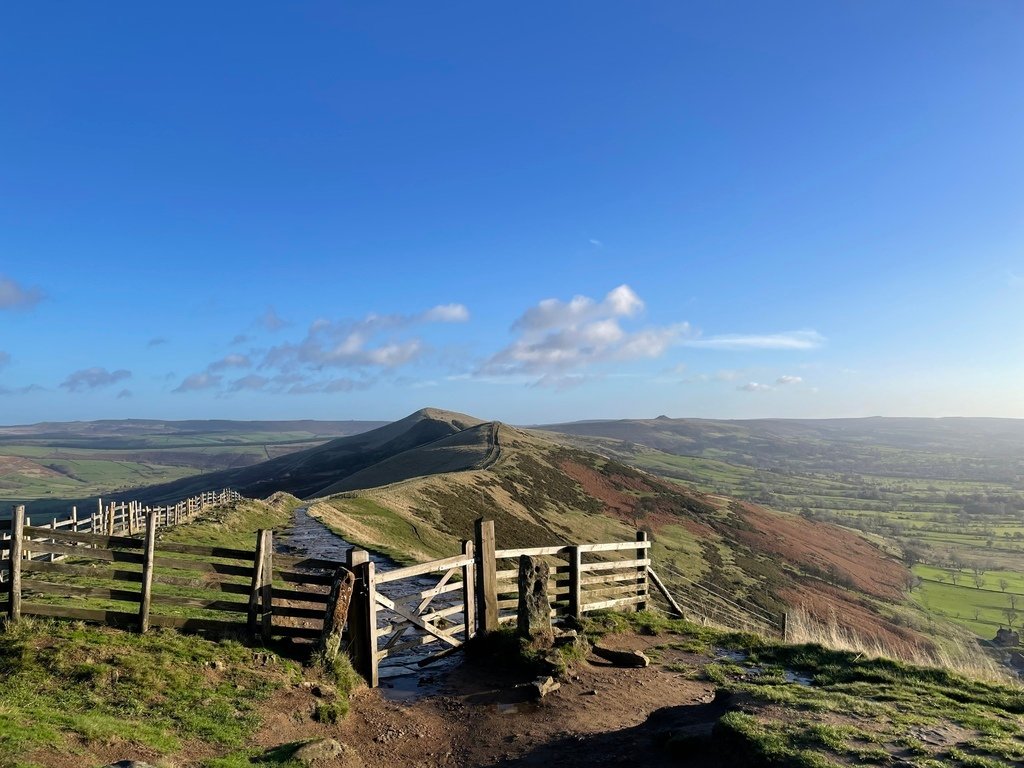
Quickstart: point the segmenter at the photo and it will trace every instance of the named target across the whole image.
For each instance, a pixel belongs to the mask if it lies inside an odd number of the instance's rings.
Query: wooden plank
[[[139,614],[139,631],[144,634],[149,628],[149,615],[152,599],[153,572],[155,556],[155,540],[157,528],[157,521],[154,513],[148,513],[146,520],[144,561],[142,570],[141,595]]]
[[[583,612],[587,612],[596,610],[609,608],[624,605],[634,605],[638,603],[643,602],[646,598],[639,596],[613,599],[584,604],[582,608]]]
[[[439,639],[451,645],[456,646],[461,644],[461,642],[416,615],[411,611],[399,606],[384,596],[377,593],[375,602],[381,605],[405,619],[421,629],[433,635]]]
[[[13,622],[17,622],[20,618],[22,609],[21,580],[24,520],[25,516],[25,506],[18,505],[13,508],[10,549],[9,580],[8,618]]]
[[[183,554],[189,554],[197,556],[239,560],[251,563],[255,561],[255,553],[252,551],[221,547],[215,547],[183,544],[168,542],[160,542],[156,551]]]
[[[140,599],[140,593],[130,590],[121,590],[95,586],[85,586],[69,584],[63,584],[24,579],[22,584],[23,592],[53,595],[68,597],[72,596],[89,598],[106,599],[127,602],[138,603]]]
[[[32,541],[31,546],[32,552],[73,555],[78,558],[101,560],[109,562],[122,562],[140,564],[144,561],[143,553],[120,550],[112,550],[64,545],[40,541]]]
[[[421,599],[431,597],[456,591],[463,589],[463,583],[457,581],[416,592],[405,593],[400,595],[391,596],[391,598],[397,602],[406,602],[412,599]]]
[[[455,556],[403,568],[382,572],[376,576],[376,584],[382,584],[413,577],[462,567],[468,563],[466,557],[462,554]]]
[[[560,555],[567,554],[570,545],[553,545],[552,546],[495,550],[495,559],[517,559],[523,555],[532,556],[555,555]]]
[[[581,565],[580,572],[591,572],[611,570],[636,569],[650,564],[650,559],[634,559],[632,560],[626,560],[605,562],[587,563]]]
[[[26,615],[65,618],[84,621],[89,621],[114,626],[131,627],[136,626],[138,618],[137,614],[124,612],[98,609],[85,609],[62,605],[56,605],[26,602],[22,604],[22,614]]]
[[[251,580],[247,614],[247,622],[250,635],[255,638],[257,636],[259,604],[263,580],[264,554],[263,549],[265,545],[264,528],[257,531],[253,576]]]
[[[581,609],[582,603],[581,578],[580,567],[582,563],[581,556],[581,550],[579,546],[572,546],[568,555],[569,561],[570,575],[568,592],[569,598],[569,615],[577,619],[581,617],[582,613]]]
[[[261,563],[260,567],[261,575],[260,593],[261,619],[261,634],[264,640],[270,640],[273,621],[273,576],[274,572],[273,553],[273,531],[264,529],[261,533],[263,540],[261,546]]]
[[[685,614],[673,596],[672,596],[654,570],[649,568],[647,573],[650,580],[666,599],[672,608],[680,618],[685,618]]]
[[[368,681],[371,688],[376,688],[379,683],[379,677],[378,662],[376,654],[377,648],[377,612],[378,594],[376,590],[376,584],[375,563],[370,560],[363,565],[365,578],[366,602],[366,619],[367,625],[366,630],[368,634],[367,645],[370,655],[370,674]]]
[[[635,572],[631,571],[626,573],[607,573],[595,576],[582,577],[580,580],[581,586],[611,582],[630,581],[636,581],[636,576]]]
[[[646,531],[642,530],[638,530],[636,534],[636,559],[641,560],[648,558],[649,554],[646,550],[649,546],[648,536]],[[650,563],[649,558],[647,562],[637,567],[637,579],[643,583],[642,589],[639,594],[646,595],[647,591],[647,569]],[[646,610],[647,604],[645,600],[637,601],[636,608],[637,611]]]
[[[475,520],[475,558],[477,611],[477,631],[482,634],[496,630],[498,626],[498,615],[496,581],[496,562],[494,522],[481,519]]]
[[[583,602],[591,601],[598,596],[605,596],[631,594],[646,594],[646,590],[643,583],[638,583],[602,588],[590,589],[583,591]]]
[[[464,609],[464,624],[466,628],[466,638],[470,639],[474,636],[476,629],[475,580],[475,547],[473,541],[467,540],[462,543],[463,555],[469,558],[471,562],[463,567],[462,572],[463,603]]]
[[[355,574],[356,584],[349,612],[349,623],[350,644],[349,651],[355,671],[368,681],[373,677],[371,667],[375,667],[374,655],[377,648],[369,646],[369,639],[367,610],[365,565],[369,559],[368,553],[364,550],[352,548],[346,552],[346,567]]]
[[[141,582],[142,575],[141,571],[116,570],[108,570],[104,568],[98,568],[94,565],[79,565],[64,563],[55,563],[40,561],[23,561],[22,566],[22,572],[58,573],[118,581],[126,581]]]
[[[651,547],[651,542],[646,540],[642,542],[622,542],[578,545],[579,549],[582,553],[587,553],[617,551],[644,549]]]

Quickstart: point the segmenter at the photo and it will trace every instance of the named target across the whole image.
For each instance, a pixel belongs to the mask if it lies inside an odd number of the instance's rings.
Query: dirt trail
[[[659,662],[645,669],[619,669],[594,658],[576,670],[560,689],[537,703],[529,701],[514,687],[525,679],[500,671],[494,663],[468,661],[429,681],[430,694],[409,702],[388,701],[379,690],[362,689],[353,696],[351,713],[345,721],[333,726],[317,725],[308,716],[318,701],[308,690],[291,688],[273,699],[263,712],[266,724],[259,736],[261,746],[271,747],[286,741],[332,737],[357,749],[367,768],[395,768],[399,766],[578,766],[611,765],[680,766],[657,744],[659,733],[683,719],[709,728],[721,713],[715,708],[713,684],[694,681],[665,665],[702,665],[708,658],[670,649],[661,651]],[[649,651],[658,638],[623,636],[608,639],[614,647]]]

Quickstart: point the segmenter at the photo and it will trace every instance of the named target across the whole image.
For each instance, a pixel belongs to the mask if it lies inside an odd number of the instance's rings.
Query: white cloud
[[[128,370],[122,369],[111,371],[101,367],[93,367],[88,369],[84,369],[73,372],[59,386],[66,389],[70,392],[79,392],[108,386],[131,377],[132,373]]]
[[[757,382],[749,382],[738,387],[739,390],[747,392],[760,392],[769,391],[773,388],[767,385],[761,384]]]
[[[0,310],[11,309],[28,309],[39,303],[43,297],[42,291],[38,287],[27,288],[9,278],[0,276]]]
[[[803,377],[792,375],[782,375],[776,379],[776,384],[781,385],[794,385],[803,383]]]
[[[826,338],[814,330],[802,330],[770,334],[750,335],[731,334],[714,336],[706,338],[694,338],[683,342],[686,346],[722,350],[794,350],[801,351],[817,349],[826,342]]]
[[[578,383],[573,377],[579,370],[595,364],[661,357],[677,341],[690,332],[687,323],[629,331],[622,327],[622,322],[639,314],[644,308],[644,302],[628,285],[621,285],[608,293],[601,302],[579,294],[567,302],[556,299],[546,299],[525,311],[511,328],[520,335],[514,342],[498,352],[479,368],[477,376],[539,376],[536,385],[547,386],[557,381],[562,388],[567,382]]]
[[[470,316],[468,310],[464,305],[455,303],[436,306],[420,315],[422,322],[443,322],[447,323],[468,321]]]
[[[594,238],[587,240],[590,244],[598,248],[603,248],[604,244],[602,241]]]

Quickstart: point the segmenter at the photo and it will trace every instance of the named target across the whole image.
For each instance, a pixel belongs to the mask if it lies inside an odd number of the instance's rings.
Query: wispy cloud
[[[0,310],[28,309],[35,306],[44,298],[44,293],[37,287],[26,288],[9,277],[0,276]]]
[[[23,387],[9,388],[4,386],[0,386],[0,396],[25,395],[33,393],[46,391],[46,388],[37,384],[22,386]]]
[[[123,389],[118,393],[117,398],[118,400],[125,399],[129,399],[133,397],[132,391],[128,389]]]
[[[168,339],[161,337],[154,337],[147,342],[146,347],[150,349],[164,345],[168,344]]]
[[[761,392],[770,391],[773,387],[756,382],[749,382],[738,387],[739,391],[752,392]]]
[[[280,316],[273,307],[269,307],[257,320],[255,324],[270,332],[275,332],[288,326],[290,324]]]
[[[1024,274],[1011,270],[1007,272],[1007,281],[1010,287],[1015,288],[1024,288]]]
[[[622,327],[622,322],[638,316],[645,307],[643,300],[626,284],[611,290],[601,301],[579,295],[568,301],[547,298],[525,311],[511,328],[520,337],[486,361],[476,372],[482,376],[524,376],[539,377],[535,383],[544,386],[548,383],[577,375],[581,370],[596,364],[660,357],[675,343],[689,333],[689,324],[683,323],[628,331]]]
[[[782,375],[776,379],[776,384],[781,385],[795,385],[803,383],[803,377],[792,375]]]
[[[59,386],[70,392],[75,393],[109,386],[123,380],[131,378],[132,374],[129,370],[122,369],[111,371],[101,367],[94,367],[73,372]]]
[[[223,380],[222,376],[205,372],[187,376],[178,387],[172,391],[176,393],[185,393],[212,389],[220,386]]]
[[[705,338],[694,338],[686,340],[682,344],[690,347],[725,350],[792,350],[801,351],[817,349],[824,345],[826,341],[825,337],[813,330],[802,330],[768,334],[753,334],[749,335],[735,334],[718,335]]]
[[[0,351],[0,370],[10,364],[11,358],[10,354],[4,351]]]
[[[208,371],[215,372],[231,368],[243,368],[252,366],[250,358],[246,355],[232,353],[210,364],[207,369]]]
[[[597,248],[603,248],[604,244],[601,240],[592,238],[588,240],[589,243]]]

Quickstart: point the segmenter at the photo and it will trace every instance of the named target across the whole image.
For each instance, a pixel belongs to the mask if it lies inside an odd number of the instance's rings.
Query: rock
[[[597,690],[595,689],[590,689],[592,690],[585,691],[581,693],[581,695],[592,696],[596,696],[597,694]]]
[[[543,676],[535,679],[529,686],[534,697],[540,699],[560,688],[560,683],[556,681],[551,676]]]
[[[103,768],[156,768],[151,764],[139,761],[129,760],[124,760],[109,764]]]
[[[355,582],[354,574],[345,567],[339,567],[335,573],[329,598],[321,635],[318,645],[318,649],[328,661],[333,661],[338,655],[341,645],[341,635],[346,623],[350,604],[353,595]]]
[[[364,768],[364,762],[353,748],[334,739],[321,739],[306,743],[294,752],[293,759],[303,765],[312,768],[322,766],[334,768]]]
[[[1020,633],[1002,627],[997,630],[996,636],[993,641],[997,646],[1009,648],[1017,647],[1020,643]]]
[[[213,660],[208,663],[208,667],[216,671],[223,671],[226,667],[223,661],[217,660]]]
[[[643,653],[639,651],[623,651],[612,649],[599,645],[593,645],[593,653],[601,658],[611,662],[616,666],[632,668],[642,668],[650,665],[650,659]]]
[[[554,636],[551,621],[551,608],[548,593],[548,580],[549,576],[547,564],[541,559],[524,555],[520,557],[518,582],[519,594],[517,632],[537,647],[552,646]]]

